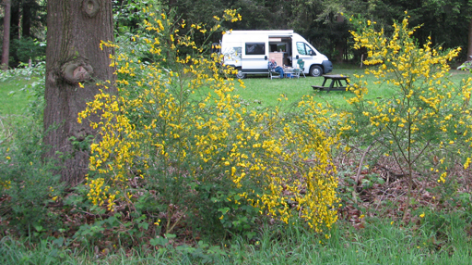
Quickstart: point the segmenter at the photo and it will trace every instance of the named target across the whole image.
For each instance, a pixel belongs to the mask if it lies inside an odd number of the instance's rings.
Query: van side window
[[[237,60],[241,60],[241,53],[242,47],[231,47],[230,49],[226,49],[226,51],[222,52],[224,55],[224,60],[232,61]]]
[[[306,44],[302,42],[297,42],[297,49],[299,54],[302,55],[315,55],[315,52]]]
[[[246,43],[246,55],[265,55],[265,43],[261,42],[263,43]]]

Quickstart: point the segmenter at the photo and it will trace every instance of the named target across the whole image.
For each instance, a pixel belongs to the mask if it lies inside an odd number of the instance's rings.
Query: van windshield
[[[305,43],[301,42],[297,42],[297,49],[299,54],[302,55],[315,55],[315,52]]]

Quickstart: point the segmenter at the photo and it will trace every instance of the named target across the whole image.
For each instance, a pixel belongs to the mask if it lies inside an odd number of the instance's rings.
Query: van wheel
[[[321,67],[317,65],[313,65],[312,67],[311,65],[310,71],[310,75],[314,77],[318,77],[322,75],[323,73],[323,71]]]
[[[241,71],[243,70],[239,69],[238,70],[238,71],[236,75],[236,76],[238,79],[242,79],[246,78],[246,74]]]

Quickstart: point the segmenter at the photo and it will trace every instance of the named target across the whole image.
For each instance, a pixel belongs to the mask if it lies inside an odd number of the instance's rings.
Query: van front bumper
[[[322,63],[323,69],[325,74],[331,72],[333,68],[333,65],[331,61],[329,60],[324,60]]]

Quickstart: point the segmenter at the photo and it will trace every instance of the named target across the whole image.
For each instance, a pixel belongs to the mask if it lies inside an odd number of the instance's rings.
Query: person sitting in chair
[[[268,68],[272,71],[276,72],[280,74],[280,78],[283,79],[284,77],[284,72],[282,67],[278,66],[277,65],[274,58],[271,58],[268,64]]]

